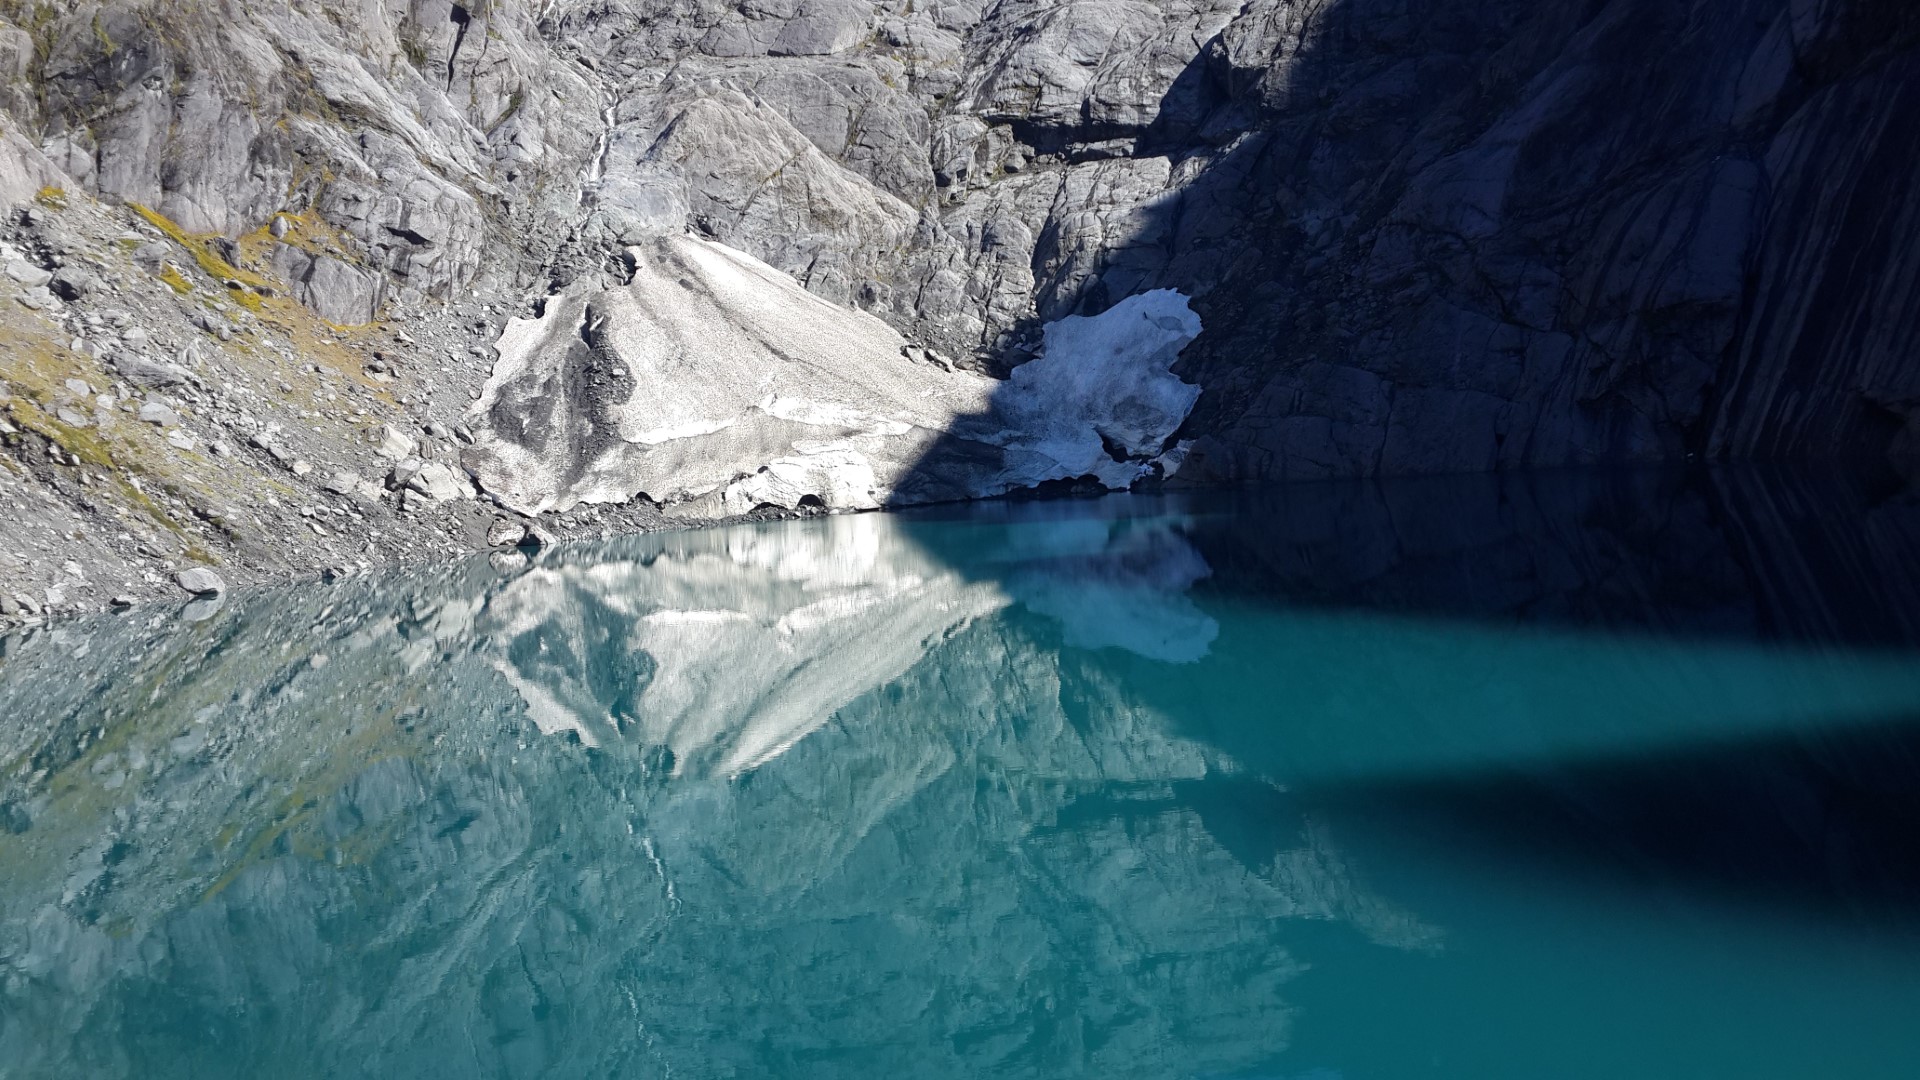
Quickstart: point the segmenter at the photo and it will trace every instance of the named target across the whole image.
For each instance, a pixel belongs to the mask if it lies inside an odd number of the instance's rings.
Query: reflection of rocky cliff
[[[1827,648],[1831,623],[1880,628],[1865,644],[1911,646],[1913,503],[1897,491],[1631,476],[1537,486],[1491,478],[1411,487],[1331,486],[1236,502],[1131,499],[980,507],[657,536],[231,601],[195,622],[132,615],[4,640],[0,737],[0,1057],[26,1074],[263,1073],[833,1075],[1162,1075],[1253,1067],[1290,1039],[1304,993],[1288,988],[1326,944],[1302,919],[1396,951],[1453,955],[1461,925],[1376,884],[1389,869],[1329,790],[1408,785],[1431,804],[1485,776],[1583,770],[1608,792],[1625,756],[1688,765],[1742,740],[1837,734],[1920,711],[1920,679],[1907,652]],[[1781,506],[1810,508],[1832,528],[1795,533]]]
[[[1920,501],[1912,488],[1868,470],[1723,470],[1484,475],[1287,486],[1203,503],[1182,535],[1212,570],[1190,596],[1219,626],[1206,660],[1194,665],[1109,664],[1182,731],[1297,786],[1373,776],[1407,778],[1607,760],[1818,731],[1836,739],[1858,726],[1920,716],[1920,669],[1911,658],[1920,637]]]
[[[1384,479],[1371,482],[1285,485],[1210,503],[1222,513],[1200,519],[1184,533],[1209,566],[1223,596],[1250,591],[1302,605],[1430,617],[1656,633],[1675,637],[1911,647],[1920,637],[1920,489],[1885,470],[1857,467],[1743,468],[1701,470],[1614,470]]]
[[[1257,850],[1223,846],[1178,791],[1222,766],[1202,747],[1174,737],[1090,663],[1038,640],[1002,586],[933,558],[890,516],[664,536],[553,556],[503,573],[481,562],[412,578],[242,600],[187,628],[124,620],[9,641],[1,693],[12,716],[0,754],[0,1054],[26,1071],[152,1076],[159,1060],[183,1074],[627,1075],[896,1075],[904,1071],[1153,1076],[1253,1064],[1286,1042],[1287,918],[1346,919],[1378,941],[1429,948],[1435,933],[1360,889],[1322,834],[1295,822]],[[1182,586],[1205,567],[1168,527],[1105,521],[1059,530],[1049,553],[1090,589],[1109,577],[1124,595]],[[1008,556],[1024,535],[989,523],[974,550],[990,561]]]

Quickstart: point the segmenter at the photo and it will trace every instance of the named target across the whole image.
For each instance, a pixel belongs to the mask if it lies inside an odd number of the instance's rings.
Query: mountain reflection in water
[[[659,535],[232,598],[218,609],[105,618],[5,639],[0,683],[0,1074],[140,1076],[1620,1076],[1913,1076],[1920,991],[1920,662],[1920,504],[1900,485],[1820,475],[1628,473],[1303,486],[1242,495],[995,505]]]

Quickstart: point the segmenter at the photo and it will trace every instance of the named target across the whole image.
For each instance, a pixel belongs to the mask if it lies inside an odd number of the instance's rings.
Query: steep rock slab
[[[0,204],[11,206],[25,202],[46,186],[62,186],[67,180],[64,174],[35,147],[20,135],[10,130],[0,130]]]
[[[924,361],[896,332],[873,316],[831,305],[764,263],[717,243],[676,235],[631,248],[632,279],[613,288],[577,287],[551,299],[539,319],[513,321],[499,343],[500,359],[471,416],[477,437],[466,465],[505,506],[530,515],[588,502],[625,503],[641,495],[690,515],[739,514],[763,505],[852,509],[993,496],[1051,481],[1090,478],[1116,490],[1178,464],[1167,445],[1199,393],[1167,370],[1201,326],[1181,295],[1165,290],[1129,298],[1098,317],[1062,319],[1046,329],[1048,355],[1005,384]]]
[[[443,299],[533,280],[548,230],[572,204],[571,178],[594,144],[597,85],[540,34],[535,4],[354,0],[319,5],[283,0],[215,6],[186,0],[111,0],[107,3],[11,5],[0,11],[0,103],[9,113],[5,130],[37,144],[77,191],[152,207],[190,233],[244,238],[282,215],[314,215],[346,253],[346,262],[293,268],[292,293],[333,322],[366,322],[383,300]]]

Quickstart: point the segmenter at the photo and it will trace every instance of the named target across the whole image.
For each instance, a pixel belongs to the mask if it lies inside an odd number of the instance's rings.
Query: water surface
[[[1846,473],[1588,474],[1301,486],[1233,496],[1130,497],[834,518],[626,539],[94,620],[0,641],[0,1076],[1340,1077],[1913,1077],[1920,1069],[1920,500],[1896,482]]]

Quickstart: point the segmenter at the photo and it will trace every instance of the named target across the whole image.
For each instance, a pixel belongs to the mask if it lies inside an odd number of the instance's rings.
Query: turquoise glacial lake
[[[68,622],[0,639],[0,1077],[1371,1078],[1910,1078],[1920,1076],[1920,496],[1897,479],[1856,472],[1546,473],[1000,504],[629,537]]]

